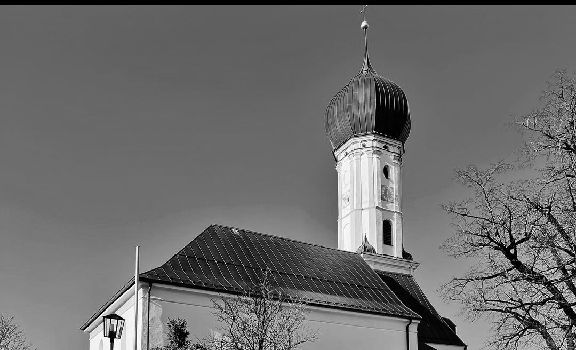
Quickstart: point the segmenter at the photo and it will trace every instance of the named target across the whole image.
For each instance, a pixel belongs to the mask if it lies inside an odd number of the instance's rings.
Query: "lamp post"
[[[120,316],[116,314],[111,314],[106,316],[103,316],[103,320],[104,336],[110,338],[110,350],[113,350],[114,346],[114,339],[121,339],[124,328],[125,320]]]

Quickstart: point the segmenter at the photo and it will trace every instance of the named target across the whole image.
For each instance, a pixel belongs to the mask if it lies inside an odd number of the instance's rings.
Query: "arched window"
[[[99,346],[99,350],[103,350],[103,341],[104,340],[100,339]]]
[[[392,224],[390,220],[384,220],[383,223],[383,244],[386,245],[392,245]]]
[[[386,179],[389,179],[390,173],[389,175],[390,170],[389,172],[389,166],[387,165],[385,165],[383,169],[383,174]]]

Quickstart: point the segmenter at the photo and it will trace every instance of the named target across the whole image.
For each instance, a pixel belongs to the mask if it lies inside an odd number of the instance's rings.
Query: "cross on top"
[[[364,22],[366,20],[366,16],[367,8],[368,5],[363,5],[362,10],[359,12],[363,14],[363,18]]]

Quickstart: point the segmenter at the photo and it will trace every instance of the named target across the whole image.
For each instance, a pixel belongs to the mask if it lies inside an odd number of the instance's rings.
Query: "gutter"
[[[148,302],[147,311],[147,350],[149,349],[150,327],[149,329],[150,317],[150,306],[151,294],[152,283],[150,282],[148,282],[148,297],[147,304]]]
[[[325,304],[312,300],[305,300],[305,304],[309,305],[331,309],[337,309],[345,311],[371,314],[404,319],[409,320],[420,320],[423,318],[400,302],[400,304],[413,314],[401,314],[384,311],[375,311],[367,309],[356,309],[350,306],[342,306],[334,304]],[[161,285],[169,285],[189,289],[194,289],[210,291],[234,295],[243,295],[243,291],[239,290],[225,290],[218,288],[207,286],[191,285],[187,283],[172,281],[166,281],[158,279],[150,278],[142,276],[139,281],[146,282],[150,282]],[[355,252],[350,254],[356,254]]]
[[[406,326],[406,350],[410,350],[410,346],[409,329],[410,325],[414,322],[413,321],[412,319],[409,319],[409,321]]]

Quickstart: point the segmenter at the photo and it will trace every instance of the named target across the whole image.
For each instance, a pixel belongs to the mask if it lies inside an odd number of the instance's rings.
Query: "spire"
[[[369,5],[363,5],[363,10],[362,8],[361,12],[363,15],[363,21],[361,25],[361,28],[364,32],[364,57],[362,69],[362,72],[365,73],[369,70],[373,70],[370,63],[368,50],[367,33],[369,26],[368,22],[366,20],[366,16],[367,6]]]

